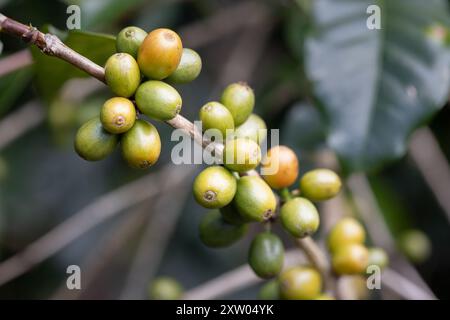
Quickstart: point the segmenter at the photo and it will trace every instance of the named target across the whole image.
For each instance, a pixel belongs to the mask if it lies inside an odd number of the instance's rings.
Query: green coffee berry
[[[365,240],[366,235],[365,231],[363,227],[357,220],[353,218],[348,217],[342,219],[332,227],[327,240],[328,247],[331,253],[335,252],[341,247],[345,245],[354,243],[359,244],[363,244]]]
[[[172,119],[181,111],[182,103],[182,99],[179,93],[170,85],[160,81],[151,80],[140,85],[136,92],[135,99],[138,107],[141,112],[151,118],[164,121]]]
[[[184,48],[182,53],[181,60],[176,70],[168,77],[164,80],[170,83],[179,84],[185,84],[191,82],[196,79],[199,75],[201,71],[202,67],[202,62],[201,58],[198,53],[191,49]]]
[[[340,275],[347,274],[359,274],[365,272],[369,262],[369,255],[368,251],[366,247],[360,244],[354,243],[350,243],[338,248],[332,255],[332,263],[333,269],[335,273]]]
[[[310,201],[305,198],[298,197],[292,199],[288,201],[281,207],[280,216],[281,221],[284,228],[293,236],[298,238],[302,238],[311,235],[316,232],[319,226],[320,220],[318,212],[316,208]]]
[[[241,225],[246,223],[250,221],[248,221],[242,217],[238,211],[234,206],[232,202],[226,206],[220,209],[220,213],[221,213],[224,220],[228,223],[235,225]]]
[[[80,127],[76,135],[75,142],[75,149],[79,156],[88,161],[97,161],[105,158],[114,151],[119,139],[118,135],[109,134],[103,127],[99,117],[95,117]]]
[[[267,127],[265,122],[262,118],[255,114],[251,114],[246,121],[239,126],[235,129],[234,136],[240,138],[248,138],[254,141],[260,145],[267,137]]]
[[[123,157],[131,167],[136,168],[144,169],[156,163],[159,157],[161,150],[161,143],[159,134],[156,128],[151,124],[143,120],[136,120],[134,126],[124,134],[122,135],[121,142],[122,153]]]
[[[255,273],[262,278],[270,278],[275,276],[280,273],[283,267],[284,259],[284,247],[282,242],[279,237],[274,234],[268,232],[264,232],[257,235],[253,240],[250,247],[248,257],[249,264]]]
[[[263,300],[279,300],[280,298],[280,292],[279,294],[280,288],[278,279],[272,279],[264,284],[261,288],[258,295],[258,299]]]
[[[134,106],[132,102],[128,99],[119,97],[115,97],[110,99],[105,102],[101,110],[100,115],[100,119],[105,130],[109,132],[114,134],[118,134],[123,133],[129,130],[134,125],[136,118],[136,111]]]
[[[252,112],[254,107],[255,101],[253,90],[245,83],[241,82],[237,83],[233,83],[226,88],[222,94],[221,103],[228,108],[233,116],[235,126],[239,126],[245,122],[248,118]]]
[[[259,222],[266,221],[274,216],[277,202],[274,193],[266,183],[260,177],[254,176],[244,176],[238,180],[236,193],[233,200],[233,204],[243,218],[248,221],[255,221]]]
[[[117,36],[116,41],[116,46],[117,52],[122,53],[127,53],[137,59],[138,50],[147,35],[147,32],[140,28],[134,26],[130,26],[121,30]]]
[[[199,113],[199,117],[202,122],[203,132],[212,129],[217,129],[221,134],[224,141],[227,135],[227,131],[231,133],[234,128],[234,122],[233,118],[231,114],[227,108],[221,104],[217,102],[209,102],[201,108]]]
[[[378,248],[374,247],[369,249],[369,260],[368,265],[376,265],[382,269],[388,266],[389,262],[389,258],[387,254],[382,248]]]
[[[224,159],[223,157],[224,164],[227,168],[233,171],[240,172],[245,172],[253,169],[257,167],[261,160],[261,152],[260,148],[258,144],[252,140],[244,138],[239,138],[226,141],[224,149]]]
[[[336,196],[339,192],[341,188],[342,184],[340,179],[338,175],[334,172],[328,169],[316,169],[306,173],[302,178],[300,182],[300,189],[304,197],[305,197],[313,201],[318,201],[327,200]]]
[[[409,230],[402,233],[399,240],[399,246],[401,250],[409,259],[415,263],[422,263],[429,258],[431,254],[432,248],[431,242],[426,234],[419,230],[413,229],[414,230]]]
[[[193,186],[194,197],[199,204],[206,208],[221,208],[227,205],[232,201],[236,191],[236,178],[226,168],[219,166],[214,166],[205,169],[196,177]]]
[[[177,300],[181,298],[183,293],[183,289],[179,282],[172,278],[168,277],[159,277],[152,282],[149,287],[149,295],[150,299],[155,300]]]
[[[112,92],[121,97],[127,98],[133,96],[141,81],[140,73],[138,65],[133,57],[126,53],[118,53],[111,56],[107,61],[105,67],[105,79]]]
[[[203,218],[199,226],[199,232],[201,241],[208,247],[217,248],[226,247],[231,245],[243,237],[247,233],[248,229],[248,225],[245,224],[238,226],[230,224],[224,221],[219,211],[215,210],[206,214]]]
[[[307,267],[294,267],[283,272],[279,277],[280,289],[280,295],[282,299],[291,300],[309,300],[316,299],[320,295],[322,288],[322,280],[319,272],[314,269]]]

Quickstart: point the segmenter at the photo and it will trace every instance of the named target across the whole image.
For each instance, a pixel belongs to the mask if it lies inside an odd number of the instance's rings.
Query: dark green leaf
[[[448,50],[432,39],[426,31],[436,23],[448,24],[448,10],[446,0],[391,0],[387,1],[361,0],[315,0],[314,5],[315,34],[310,36],[306,44],[305,55],[307,74],[312,82],[315,95],[320,100],[325,114],[330,126],[329,130],[328,143],[338,153],[346,168],[350,170],[365,170],[375,168],[404,154],[407,138],[414,129],[429,119],[437,110],[443,106],[448,96],[449,84]],[[369,16],[366,12],[368,6],[376,3],[381,8],[382,30],[368,30],[366,23]]]

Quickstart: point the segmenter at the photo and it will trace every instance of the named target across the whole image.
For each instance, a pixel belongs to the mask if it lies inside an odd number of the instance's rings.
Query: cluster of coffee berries
[[[157,29],[147,34],[144,30],[136,27],[127,27],[118,34],[116,42],[117,52],[108,59],[105,66],[105,81],[115,96],[104,103],[99,115],[88,121],[79,129],[75,139],[75,149],[82,158],[91,161],[95,161],[103,159],[113,152],[116,146],[120,142],[123,157],[130,166],[136,168],[146,168],[152,165],[158,160],[161,150],[161,143],[159,134],[154,125],[139,116],[142,114],[153,120],[167,121],[173,118],[180,112],[182,105],[182,99],[179,93],[171,84],[184,84],[192,81],[199,75],[202,65],[200,56],[194,51],[183,47],[180,37],[174,31],[167,29]]]

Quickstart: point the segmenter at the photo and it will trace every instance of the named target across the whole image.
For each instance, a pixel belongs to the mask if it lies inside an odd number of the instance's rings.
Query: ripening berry
[[[121,142],[122,153],[123,157],[131,167],[136,168],[144,169],[149,167],[156,163],[159,157],[161,150],[161,142],[159,134],[156,128],[151,124],[143,120],[136,120],[134,126],[124,134],[122,135]]]
[[[202,67],[202,62],[201,58],[198,53],[191,49],[185,48],[184,47],[182,55],[181,60],[176,70],[168,77],[164,80],[170,83],[177,84],[185,84],[191,82],[196,79],[199,75],[201,71]]]
[[[141,72],[150,79],[161,80],[167,77],[177,69],[181,59],[183,49],[181,40],[177,33],[169,29],[161,28],[154,30],[147,35],[140,47],[138,53],[138,62]]]
[[[232,116],[228,109],[224,106],[218,102],[209,102],[201,108],[199,113],[199,117],[202,122],[203,132],[211,129],[215,129],[219,131],[223,141],[227,137],[227,133],[234,131],[234,121]]]
[[[147,32],[140,28],[134,26],[130,26],[121,30],[117,36],[116,41],[116,48],[117,52],[122,53],[127,53],[134,57],[134,59],[137,59],[138,50],[147,35]]]
[[[183,293],[183,289],[179,282],[172,278],[168,277],[158,277],[150,284],[149,291],[149,295],[150,299],[155,300],[177,300],[181,298]]]
[[[347,274],[359,274],[365,272],[369,262],[369,253],[366,247],[363,245],[355,243],[350,243],[352,244],[347,244],[340,247],[332,254],[332,263],[333,269],[336,273],[340,275]]]
[[[268,151],[262,162],[262,171],[264,180],[274,189],[279,189],[288,187],[294,183],[297,178],[299,170],[299,165],[297,157],[293,150],[285,146],[275,146]],[[265,174],[266,170],[268,174]]]
[[[75,142],[75,149],[79,156],[88,161],[97,161],[105,158],[114,151],[119,139],[119,137],[106,131],[103,127],[99,117],[95,117],[80,127],[76,135]]]
[[[225,143],[224,152],[224,165],[229,169],[233,171],[240,172],[245,172],[253,169],[257,167],[261,160],[261,152],[260,148],[258,144],[252,140],[244,138],[237,138],[235,139],[229,140]]]
[[[245,122],[248,118],[252,112],[254,107],[255,101],[253,90],[245,83],[241,82],[231,84],[223,91],[221,99],[221,103],[227,107],[230,111],[234,119],[235,126],[239,126]]]
[[[266,221],[274,216],[277,202],[274,193],[261,177],[253,176],[245,176],[238,179],[236,193],[232,203],[243,218],[247,221],[254,221],[259,222]]]
[[[303,195],[307,198],[313,201],[318,201],[327,200],[336,196],[339,192],[341,188],[342,184],[340,179],[338,175],[334,172],[328,169],[316,169],[306,173],[301,179],[300,184],[300,189]]]
[[[248,225],[244,224],[239,226],[230,224],[224,221],[219,211],[215,210],[206,214],[201,221],[199,228],[200,239],[205,245],[209,247],[216,248],[226,247],[231,245],[243,237],[247,233],[248,229]]]
[[[139,68],[134,58],[130,55],[126,53],[118,53],[111,56],[107,61],[105,67],[105,79],[108,86],[109,86],[113,93],[121,97],[127,98],[133,96],[140,83],[141,80]]]
[[[284,247],[280,238],[276,235],[269,232],[264,232],[255,236],[250,246],[248,257],[249,265],[258,276],[262,278],[270,278],[275,276],[280,273],[283,267],[284,259]]]
[[[332,253],[344,245],[354,243],[359,244],[363,244],[365,240],[366,234],[364,229],[362,225],[358,221],[353,218],[348,217],[342,219],[335,224],[332,228],[328,236],[327,240],[329,249]]]
[[[193,186],[194,197],[199,204],[206,208],[221,208],[227,205],[232,201],[236,191],[236,179],[231,172],[230,172],[225,168],[221,166],[212,166],[202,171],[195,179]]]
[[[134,106],[132,102],[128,99],[119,97],[115,97],[110,99],[105,102],[102,108],[100,113],[100,117],[103,127],[109,132],[114,134],[118,134],[123,133],[129,130],[134,125],[136,118],[136,111]]]
[[[291,300],[309,300],[316,299],[320,295],[322,288],[322,280],[319,272],[312,268],[308,267],[294,267],[285,271],[281,274],[279,279],[280,285],[280,295],[282,299]]]
[[[135,97],[137,106],[142,113],[153,119],[164,121],[172,119],[181,111],[182,103],[182,99],[177,90],[168,84],[161,81],[152,80],[142,83],[137,90]]]
[[[314,234],[318,229],[320,222],[319,214],[315,206],[306,198],[297,197],[286,202],[281,208],[280,213],[280,217],[283,227],[293,236],[297,238],[302,238]]]

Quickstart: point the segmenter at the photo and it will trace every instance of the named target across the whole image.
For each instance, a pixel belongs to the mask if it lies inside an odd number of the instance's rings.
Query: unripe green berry
[[[431,250],[432,248],[431,243],[427,235],[420,230],[412,229],[414,230],[409,230],[403,233],[400,237],[399,245],[401,250],[409,259],[415,263],[421,263],[428,259],[431,254]]]
[[[252,112],[254,107],[255,101],[253,90],[245,83],[240,82],[238,83],[234,83],[230,85],[223,91],[221,99],[221,103],[227,107],[230,111],[233,116],[235,127],[239,126],[245,122],[248,118]]]
[[[278,279],[274,279],[265,283],[261,288],[258,295],[258,299],[263,300],[278,300],[280,299],[280,295],[279,291],[280,291],[279,283]]]
[[[386,252],[382,248],[378,248],[374,247],[375,248],[369,248],[369,260],[368,265],[376,265],[382,269],[388,266],[389,262],[389,258]]]
[[[333,269],[335,273],[340,275],[347,274],[359,274],[365,272],[369,262],[369,253],[366,247],[360,244],[352,243],[338,248],[336,252],[333,253],[332,258],[332,263]]]
[[[328,236],[327,243],[329,249],[331,253],[336,252],[339,248],[348,244],[356,243],[357,244],[363,244],[365,240],[366,234],[364,229],[362,225],[357,220],[353,218],[348,217],[340,220],[333,226]]]
[[[126,53],[118,53],[111,56],[107,61],[105,67],[105,79],[112,92],[121,97],[127,98],[133,96],[140,83],[141,80],[139,68],[134,58],[130,55]]]
[[[150,285],[149,290],[149,295],[150,299],[155,300],[177,300],[181,298],[183,293],[183,289],[179,282],[172,278],[168,277],[159,277],[154,280]]]
[[[202,122],[203,131],[214,129],[218,130],[222,136],[222,140],[226,140],[225,139],[227,135],[227,129],[231,133],[234,128],[234,122],[233,118],[231,114],[227,108],[221,104],[217,102],[209,102],[201,108],[199,113],[199,117]]]
[[[95,117],[80,127],[76,135],[75,142],[75,149],[79,156],[88,161],[97,161],[105,158],[114,151],[119,139],[120,138],[116,135],[108,133],[103,127],[99,117]]]
[[[262,278],[270,278],[275,276],[280,273],[283,267],[284,259],[284,247],[282,242],[279,237],[274,234],[268,232],[264,232],[256,235],[250,246],[248,257],[249,264],[255,273]]]
[[[240,172],[245,172],[253,169],[257,167],[261,160],[261,152],[260,148],[258,144],[252,140],[245,138],[239,138],[226,141],[224,149],[224,165],[229,169],[233,171]]]
[[[254,221],[259,222],[266,221],[275,215],[276,204],[277,204],[275,196],[273,192],[270,188],[260,177],[254,176],[244,176],[238,180],[236,193],[232,203],[244,219],[248,221]]]
[[[241,225],[248,222],[250,222],[245,219],[244,219],[232,203],[231,203],[226,206],[222,208],[220,208],[220,213],[221,213],[224,220],[228,223],[236,225]]]
[[[312,268],[306,267],[295,267],[285,271],[281,274],[279,279],[280,285],[280,294],[282,299],[291,300],[309,300],[316,299],[320,295],[322,288],[322,280],[319,272]]]
[[[315,206],[306,198],[297,197],[286,202],[281,208],[280,213],[280,218],[283,226],[293,237],[302,238],[311,235],[316,232],[320,224],[320,220],[318,212]]]
[[[136,111],[134,106],[132,102],[128,99],[119,97],[115,97],[110,99],[105,102],[101,110],[100,114],[100,118],[104,129],[111,133],[116,134],[124,133],[130,129],[134,125],[136,118]]]
[[[143,120],[136,120],[134,126],[124,134],[122,135],[121,142],[122,153],[123,157],[131,167],[136,168],[144,169],[156,163],[159,157],[161,150],[161,143],[159,134],[156,128],[151,124]]]
[[[205,169],[195,179],[193,186],[194,197],[199,204],[206,208],[221,208],[227,205],[232,201],[236,191],[236,179],[231,172],[230,172],[225,168],[221,166],[214,166]]]
[[[202,62],[201,58],[198,53],[191,49],[184,48],[182,54],[181,60],[176,70],[168,77],[164,80],[170,83],[179,84],[185,84],[191,82],[197,78],[201,71],[202,67]]]
[[[255,114],[251,114],[246,121],[239,126],[235,129],[234,136],[240,138],[248,138],[254,141],[259,144],[260,144],[266,139],[267,135],[267,127],[265,122],[262,118]]]
[[[122,53],[127,53],[137,59],[138,50],[147,35],[147,32],[140,28],[134,26],[130,26],[121,30],[117,36],[116,41],[116,46],[117,52]]]
[[[316,169],[306,173],[301,179],[300,184],[300,189],[304,197],[305,197],[313,201],[318,201],[327,200],[336,196],[339,192],[341,188],[342,184],[340,179],[338,175],[334,172],[328,169]]]
[[[182,98],[175,88],[161,81],[150,80],[140,85],[136,92],[135,98],[137,106],[141,112],[151,118],[163,121],[173,119],[181,111],[182,103]]]
[[[139,48],[137,59],[141,72],[150,79],[161,80],[167,77],[176,70],[180,62],[182,55],[182,49],[183,49],[181,40],[177,33],[169,29],[162,28],[151,31],[146,37]]]
[[[238,226],[230,224],[224,221],[219,211],[215,210],[206,214],[201,221],[199,228],[199,232],[201,241],[208,247],[217,248],[226,247],[231,245],[243,237],[247,233],[249,225],[245,224]]]

